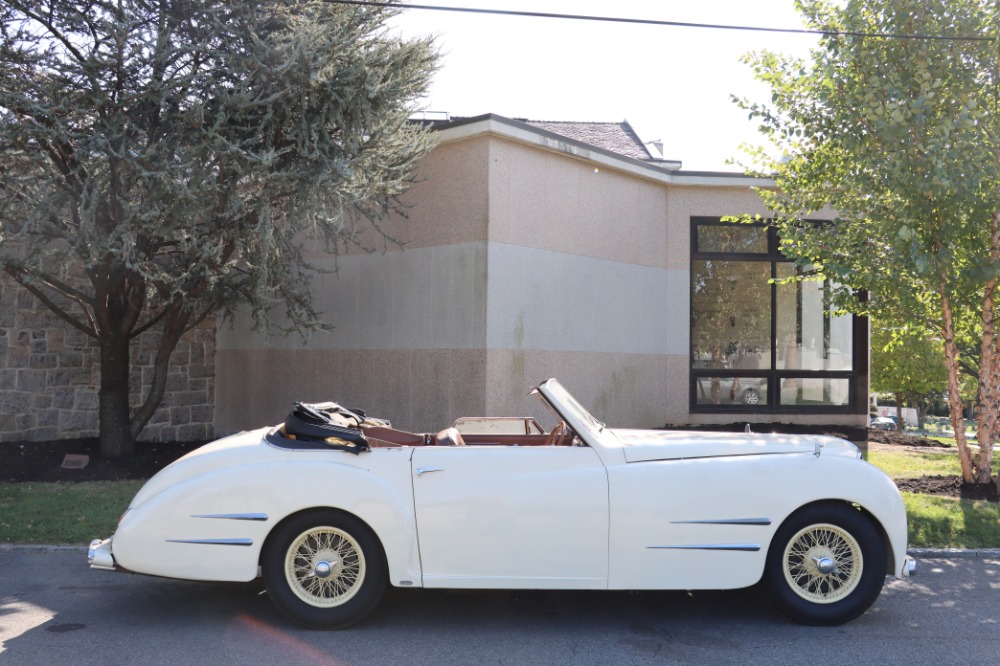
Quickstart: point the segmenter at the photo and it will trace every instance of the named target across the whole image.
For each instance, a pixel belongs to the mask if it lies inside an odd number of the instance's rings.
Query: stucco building
[[[335,400],[391,419],[398,428],[434,432],[461,416],[536,414],[536,404],[524,394],[535,383],[554,375],[600,418],[616,426],[655,427],[670,423],[784,422],[864,427],[867,413],[868,363],[867,323],[849,316],[828,317],[828,286],[818,283],[776,284],[796,269],[778,254],[776,240],[769,228],[720,224],[722,216],[766,212],[754,188],[771,185],[739,174],[689,172],[649,151],[626,123],[537,123],[487,115],[437,124],[439,144],[422,162],[418,182],[407,195],[409,218],[393,220],[391,231],[407,243],[382,253],[340,256],[336,274],[322,275],[315,283],[319,309],[329,312],[334,331],[313,336],[306,345],[296,337],[264,339],[242,322],[220,329],[216,338],[215,429],[220,434],[281,419],[293,400]],[[313,257],[332,269],[332,258]]]

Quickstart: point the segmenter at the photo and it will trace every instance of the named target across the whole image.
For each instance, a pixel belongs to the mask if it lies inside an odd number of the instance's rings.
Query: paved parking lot
[[[311,631],[298,628],[277,615],[258,585],[202,584],[88,570],[83,551],[15,550],[0,550],[0,665],[24,666],[144,664],[297,665],[457,664],[900,664],[933,666],[995,663],[1000,642],[1000,560],[982,558],[922,559],[918,577],[908,582],[891,581],[872,610],[854,623],[836,629],[793,626],[772,609],[759,589],[706,593],[466,592],[391,589],[379,611],[361,625],[347,631]]]

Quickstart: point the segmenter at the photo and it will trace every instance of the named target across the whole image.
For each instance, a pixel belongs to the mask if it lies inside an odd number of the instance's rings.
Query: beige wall
[[[398,350],[274,349],[220,349],[217,355],[218,391],[216,430],[221,435],[278,423],[290,412],[295,401],[318,402],[333,400],[349,407],[364,409],[373,416],[391,419],[395,427],[413,431],[437,431],[451,424],[457,416],[483,414],[486,409],[482,391],[486,383],[485,350],[424,349]]]
[[[545,415],[526,391],[548,377],[557,377],[600,419],[621,427],[657,427],[667,424],[775,421],[778,415],[692,415],[688,414],[690,217],[766,212],[754,190],[711,177],[699,185],[681,185],[619,169],[494,134],[482,134],[442,143],[422,162],[418,181],[404,199],[411,206],[407,220],[394,219],[388,228],[407,243],[384,253],[341,258],[339,275],[319,280],[318,305],[330,312],[335,332],[314,336],[308,343],[292,338],[266,340],[248,333],[245,322],[219,334],[216,428],[223,433],[282,419],[294,400],[334,400],[391,419],[399,428],[432,432],[468,415]],[[827,424],[860,424],[860,416],[823,417]],[[782,422],[815,423],[815,415],[780,415]]]
[[[490,212],[489,240],[499,242],[637,265],[665,268],[669,242],[668,226],[663,224],[667,216],[667,190],[662,184],[644,180],[569,156],[545,152],[509,140],[495,139],[490,142],[489,158],[491,163],[489,200]]]

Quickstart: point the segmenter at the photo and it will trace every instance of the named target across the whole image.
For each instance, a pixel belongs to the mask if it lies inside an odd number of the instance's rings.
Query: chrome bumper
[[[902,578],[908,578],[915,575],[917,564],[916,560],[912,556],[906,555],[904,559],[902,570],[899,577]]]
[[[105,539],[96,539],[91,542],[88,549],[88,563],[91,568],[101,570],[116,571],[117,569],[111,550],[112,538]]]

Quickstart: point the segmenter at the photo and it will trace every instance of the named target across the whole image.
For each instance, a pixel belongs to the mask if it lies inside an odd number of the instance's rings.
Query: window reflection
[[[810,378],[787,378],[781,380],[781,388],[779,396],[779,404],[783,406],[846,406],[850,404],[849,395],[849,380],[840,378]]]
[[[705,253],[741,253],[764,254],[768,253],[768,235],[766,227],[734,224],[724,225],[702,225],[697,227],[697,251]]]
[[[708,218],[691,218],[694,231],[691,266],[691,385],[692,407],[718,408],[722,411],[746,411],[752,408],[776,410],[783,408],[848,408],[863,397],[852,398],[857,369],[854,357],[855,319],[849,314],[831,316],[833,284],[825,279],[784,280],[799,277],[797,265],[781,256],[774,230],[766,226],[730,225]]]
[[[767,405],[767,379],[763,377],[697,377],[696,382],[696,405],[742,405],[750,407]]]
[[[777,304],[776,323],[777,356],[776,369],[825,370],[852,370],[852,321],[850,315],[831,316],[827,314],[831,308],[829,280],[812,279],[778,284],[776,300]],[[778,263],[776,270],[777,279],[793,277],[801,272],[793,263]]]
[[[692,359],[694,367],[728,369],[769,369],[771,344],[770,299],[770,263],[706,260],[692,262]]]

